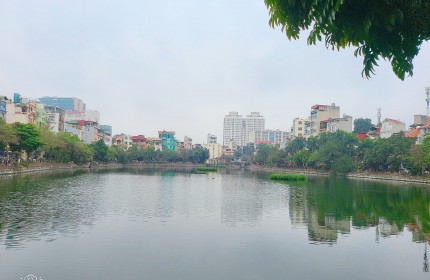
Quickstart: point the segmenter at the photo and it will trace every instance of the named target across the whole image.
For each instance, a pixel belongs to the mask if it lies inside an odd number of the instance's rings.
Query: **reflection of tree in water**
[[[339,234],[350,233],[350,225],[355,228],[366,228],[375,227],[377,242],[380,237],[386,238],[392,235],[396,235],[402,232],[406,226],[413,234],[413,242],[430,241],[430,215],[429,211],[430,199],[430,190],[426,188],[409,186],[404,184],[400,185],[387,184],[382,182],[351,180],[340,178],[314,178],[310,177],[306,187],[290,187],[290,216],[293,224],[298,223],[306,224],[308,228],[309,240],[313,241],[335,243]]]
[[[55,239],[55,235],[59,233],[64,234],[73,234],[79,232],[80,226],[84,225],[91,226],[94,219],[96,203],[90,199],[95,197],[88,192],[95,192],[96,190],[92,188],[86,188],[87,194],[83,188],[78,188],[76,182],[85,177],[77,177],[72,174],[66,173],[67,174],[47,175],[17,177],[3,181],[0,185],[0,242],[7,247],[18,247],[27,240],[43,240],[50,241]],[[86,182],[84,182],[86,186],[91,183],[91,174]]]
[[[425,242],[424,260],[423,263],[423,271],[425,272],[429,272],[429,265],[427,255],[427,243]]]

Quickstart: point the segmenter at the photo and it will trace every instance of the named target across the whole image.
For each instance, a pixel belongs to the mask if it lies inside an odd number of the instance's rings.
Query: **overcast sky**
[[[353,49],[338,51],[327,50],[322,43],[316,46],[307,46],[305,36],[297,41],[290,42],[279,28],[273,29],[268,26],[269,15],[263,0],[171,0],[157,1],[135,0],[1,0],[0,5],[0,95],[12,96],[15,91],[25,97],[36,98],[45,96],[78,97],[86,103],[88,109],[98,110],[101,115],[101,124],[112,124],[114,133],[141,134],[155,137],[159,129],[175,130],[179,139],[186,135],[201,143],[206,141],[206,134],[213,133],[222,141],[223,118],[230,111],[238,111],[242,116],[258,110],[266,119],[266,128],[273,129],[290,130],[294,117],[308,117],[311,105],[335,103],[341,107],[341,113],[369,119],[376,123],[377,108],[382,106],[382,116],[402,120],[408,125],[412,123],[414,114],[426,114],[425,87],[430,84],[430,45],[426,42],[414,62],[414,76],[401,82],[393,73],[388,62],[381,60],[376,75],[369,80],[361,78],[362,58],[353,57]]]

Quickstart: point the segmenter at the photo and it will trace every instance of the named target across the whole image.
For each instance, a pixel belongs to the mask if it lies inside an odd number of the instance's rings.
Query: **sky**
[[[37,98],[45,96],[76,97],[82,99],[89,109],[99,110],[102,124],[112,125],[114,134],[122,133],[155,137],[158,130],[174,130],[179,140],[187,135],[196,143],[205,143],[207,133],[215,134],[221,141],[224,116],[233,110],[244,116],[257,110],[266,118],[266,129],[290,130],[294,117],[308,118],[312,105],[334,103],[340,107],[341,113],[358,118],[369,118],[376,124],[377,107],[382,107],[382,118],[398,119],[409,125],[413,122],[413,114],[426,114],[425,87],[430,85],[430,43],[424,43],[419,54],[414,61],[414,76],[401,81],[393,74],[389,62],[381,60],[372,79],[362,78],[362,58],[353,56],[354,49],[335,51],[325,48],[322,43],[312,46],[307,46],[305,33],[298,41],[289,41],[280,28],[273,29],[268,25],[269,15],[263,0],[170,0],[158,1],[136,0],[1,0],[0,5],[0,95],[12,96],[15,91],[24,97]]]

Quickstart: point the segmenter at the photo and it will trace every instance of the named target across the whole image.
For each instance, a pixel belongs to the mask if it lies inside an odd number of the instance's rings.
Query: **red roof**
[[[329,119],[321,121],[321,123],[325,123],[331,121],[332,120],[336,120],[333,118],[329,118]]]
[[[384,119],[386,120],[397,123],[402,123],[399,121],[394,119],[388,118]]]
[[[410,130],[410,131],[406,133],[405,137],[411,138],[415,138],[419,136],[420,134],[420,129],[414,129]]]
[[[138,135],[140,136],[132,136],[131,139],[133,141],[145,141],[148,139],[142,135]]]

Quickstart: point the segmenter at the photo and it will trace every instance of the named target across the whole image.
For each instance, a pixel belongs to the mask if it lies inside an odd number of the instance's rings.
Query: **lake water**
[[[80,172],[61,174],[20,176],[11,178],[0,177],[0,279],[15,280],[31,275],[44,280],[89,279],[260,279],[429,279],[427,252],[430,248],[427,242],[430,238],[430,190],[429,186],[323,177],[310,177],[306,183],[295,185],[269,181],[266,175],[240,171],[223,171],[219,173],[199,174],[195,172],[145,170],[123,170],[106,172]]]

